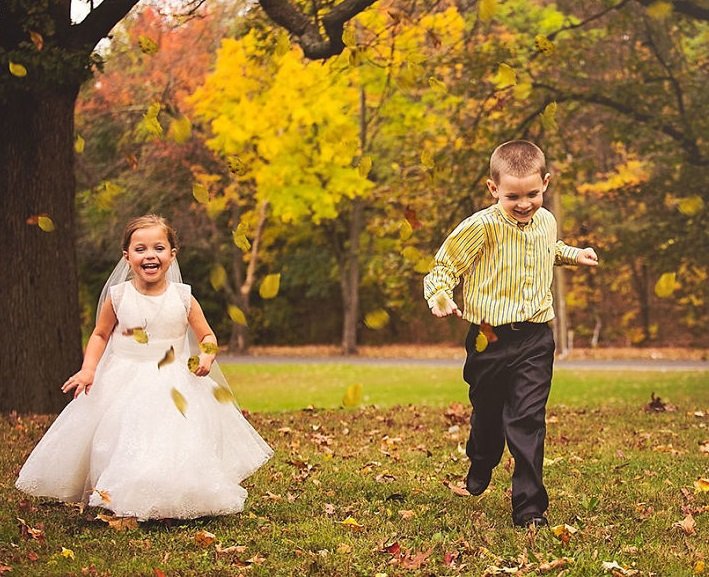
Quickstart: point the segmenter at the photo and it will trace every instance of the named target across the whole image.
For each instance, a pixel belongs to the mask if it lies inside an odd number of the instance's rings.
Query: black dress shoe
[[[548,521],[546,517],[541,514],[536,513],[530,514],[524,516],[519,522],[515,521],[515,526],[526,528],[533,527],[537,528],[541,527],[548,526]]]
[[[477,496],[483,493],[489,485],[491,478],[492,471],[490,470],[473,472],[472,465],[466,477],[466,490],[472,495]]]

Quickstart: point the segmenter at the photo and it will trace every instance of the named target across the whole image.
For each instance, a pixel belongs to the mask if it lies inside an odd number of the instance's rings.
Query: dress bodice
[[[176,354],[182,353],[188,324],[189,307],[191,300],[191,290],[189,286],[181,283],[170,283],[162,294],[154,296],[141,294],[130,281],[111,287],[111,297],[114,310],[118,321],[112,335],[113,345],[117,352],[149,358],[164,352],[173,346]],[[134,337],[136,328],[142,330],[147,340]]]

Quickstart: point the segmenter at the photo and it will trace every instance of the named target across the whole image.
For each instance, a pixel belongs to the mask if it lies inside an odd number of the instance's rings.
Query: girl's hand
[[[593,248],[588,247],[583,249],[579,255],[577,260],[578,264],[595,267],[598,266],[598,257]]]
[[[212,364],[214,361],[215,355],[202,352],[199,356],[199,364],[193,373],[197,376],[206,376],[210,372]]]
[[[62,392],[66,393],[74,389],[74,393],[73,397],[76,398],[80,395],[82,391],[86,394],[88,394],[93,382],[95,371],[91,369],[82,369],[66,380],[61,388]]]

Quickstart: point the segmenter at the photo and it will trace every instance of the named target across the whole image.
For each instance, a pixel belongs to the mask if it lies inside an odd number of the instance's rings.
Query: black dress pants
[[[499,339],[481,352],[476,352],[475,343],[480,327],[472,324],[466,340],[467,356],[464,371],[464,379],[469,385],[469,396],[473,409],[471,416],[471,429],[466,451],[471,463],[473,473],[491,471],[499,462],[506,443],[515,461],[512,483],[512,514],[514,523],[521,523],[527,515],[544,513],[548,506],[548,497],[542,478],[544,452],[546,404],[550,390],[555,347],[552,330],[547,323],[515,323],[493,328]]]

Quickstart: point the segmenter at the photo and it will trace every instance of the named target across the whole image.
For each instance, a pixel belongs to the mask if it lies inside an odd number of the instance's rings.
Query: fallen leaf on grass
[[[694,535],[696,532],[696,523],[691,513],[690,513],[681,521],[673,524],[673,527],[681,529],[685,535]]]
[[[166,577],[165,573],[161,570],[157,568],[153,568],[154,573],[155,577]]]
[[[399,510],[399,515],[400,515],[402,519],[406,520],[411,519],[415,517],[415,512],[412,510]]]
[[[94,487],[94,492],[98,494],[103,502],[107,503],[107,504],[111,502],[110,492],[106,491],[102,491],[95,488]]]
[[[561,541],[565,545],[569,543],[573,534],[577,533],[578,530],[574,527],[567,524],[563,524],[552,527],[551,531],[554,536]]]
[[[538,566],[537,571],[542,574],[558,570],[563,569],[574,563],[574,558],[562,557],[564,558],[555,559],[551,561],[542,563]]]
[[[621,566],[615,561],[610,562],[604,561],[602,564],[602,568],[606,571],[611,573],[614,577],[619,576],[627,577],[631,577],[639,574],[639,570],[629,569]]]
[[[651,400],[645,407],[645,412],[672,412],[676,411],[676,407],[670,403],[661,401],[663,400],[659,396],[655,396],[654,392],[651,392]]]
[[[16,517],[19,522],[19,527],[21,535],[24,539],[29,540],[34,540],[44,542],[46,537],[43,529],[35,528],[29,526],[22,518]]]
[[[413,554],[409,553],[402,558],[400,563],[402,567],[406,569],[417,570],[427,563],[429,558],[433,552],[433,548],[428,549],[428,550]]]
[[[350,516],[341,522],[342,525],[354,531],[362,531],[364,528],[364,526],[358,523],[353,517]]]
[[[456,495],[458,496],[467,497],[471,494],[461,485],[455,484],[450,481],[444,484]]]
[[[218,543],[215,547],[215,551],[217,558],[222,557],[222,556],[227,557],[236,555],[244,553],[247,550],[246,546],[239,545],[223,548]]]
[[[705,478],[700,478],[694,481],[695,492],[709,492],[709,479]]]
[[[138,529],[138,520],[134,517],[114,517],[103,514],[97,514],[96,519],[107,523],[109,527],[119,532],[127,530]]]
[[[68,558],[72,560],[75,560],[75,554],[73,550],[66,548],[62,546],[61,549],[61,556],[65,558]]]
[[[0,565],[0,575],[2,575],[6,573],[6,572],[10,572],[14,569],[10,566],[4,565]]]
[[[199,530],[195,535],[195,543],[200,546],[205,548],[210,546],[216,539],[216,535],[208,531],[204,530]]]

